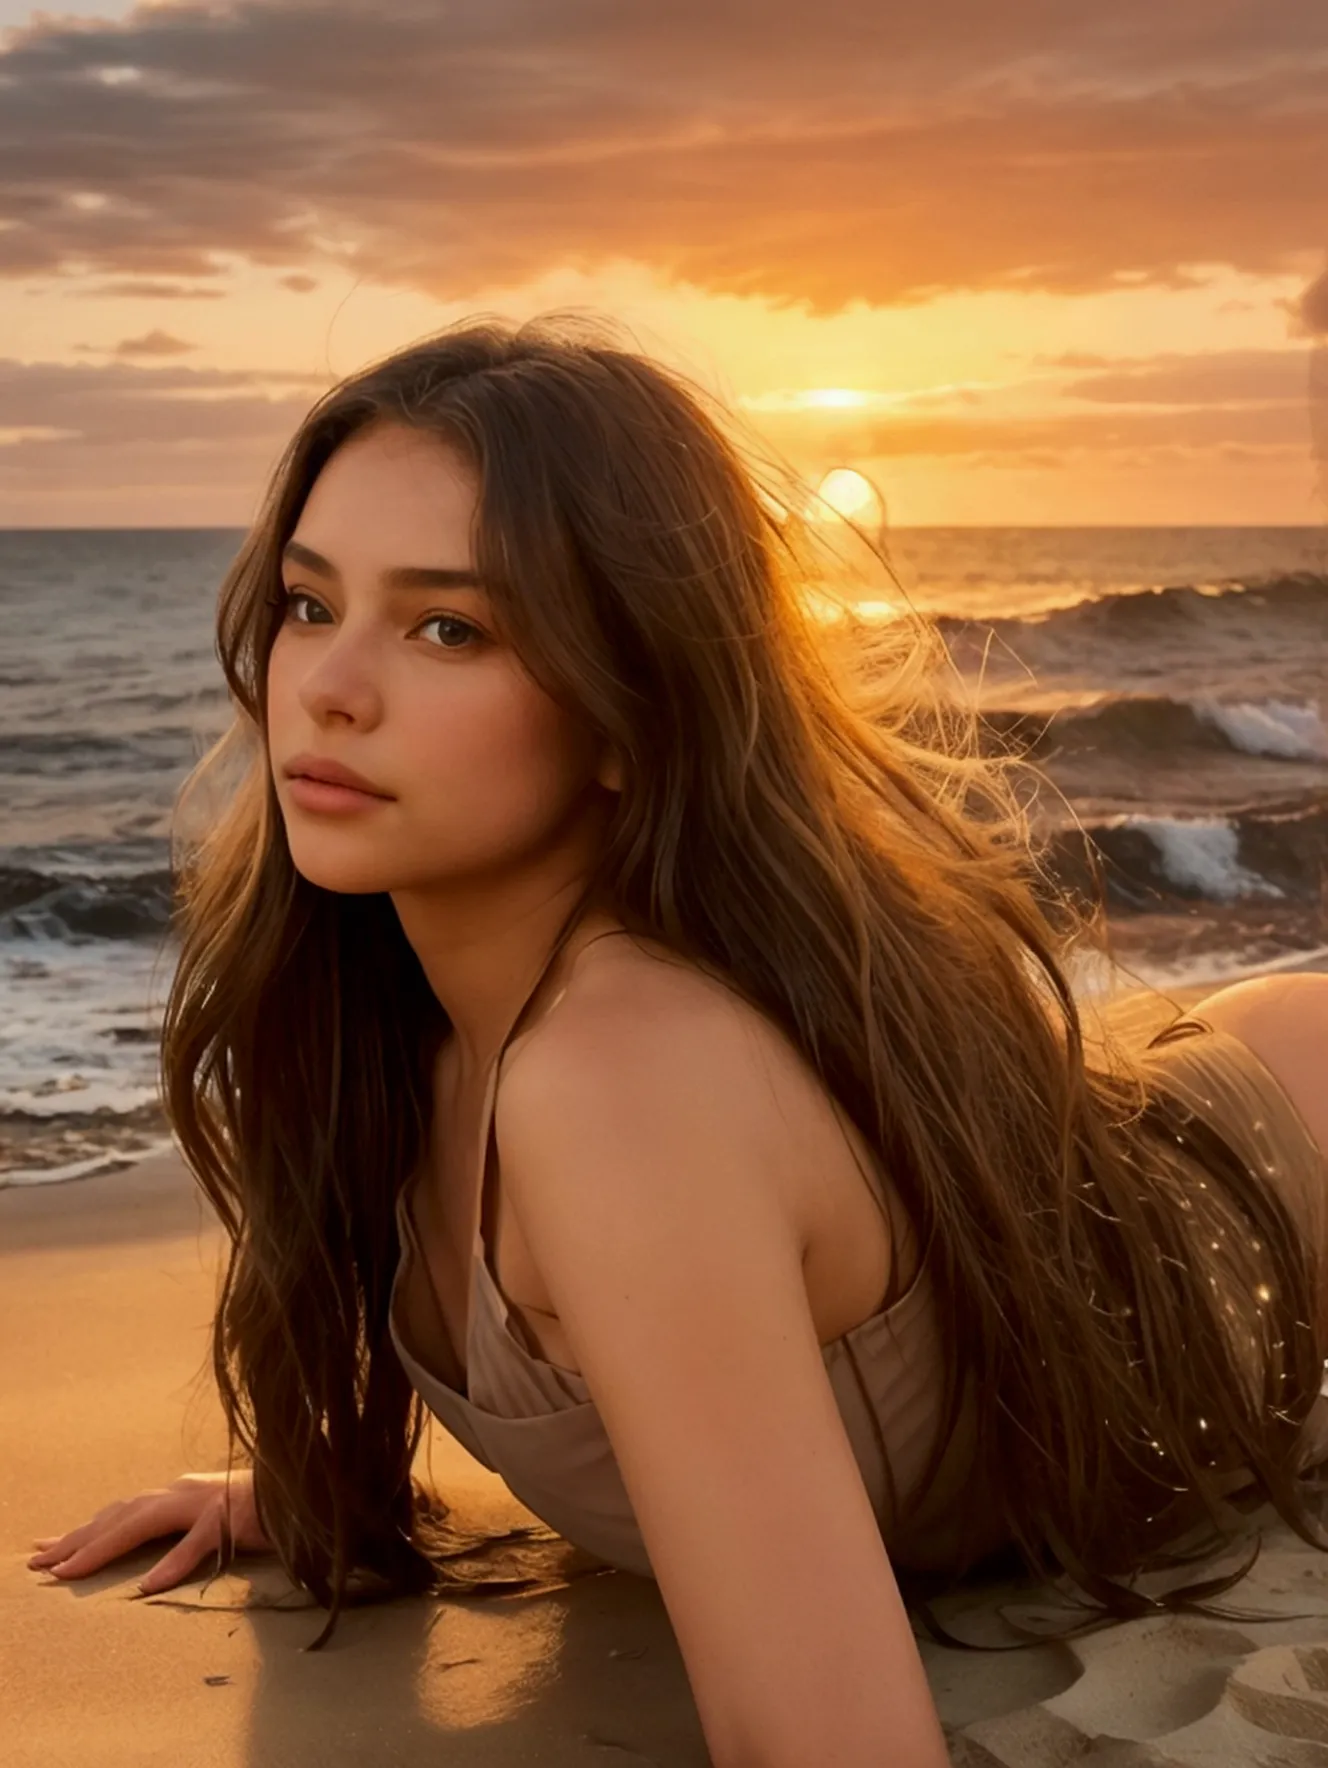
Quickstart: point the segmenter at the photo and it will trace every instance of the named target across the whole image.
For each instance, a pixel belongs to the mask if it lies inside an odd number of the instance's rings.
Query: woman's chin
[[[291,844],[291,857],[294,868],[301,878],[315,887],[338,894],[354,895],[384,893],[397,887],[398,878],[383,867],[381,860],[365,856],[358,861],[348,856],[338,856],[302,851],[295,844]]]

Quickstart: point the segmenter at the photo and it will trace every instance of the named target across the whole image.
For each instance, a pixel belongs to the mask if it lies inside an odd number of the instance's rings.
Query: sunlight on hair
[[[803,604],[814,619],[828,624],[840,620],[846,615],[842,603],[811,589],[804,591],[802,597]]]
[[[822,624],[831,625],[851,617],[872,624],[884,623],[901,617],[908,611],[903,604],[879,599],[857,600],[851,598],[846,602],[808,588],[803,592],[802,601],[810,616]]]
[[[788,521],[790,512],[789,506],[765,487],[757,483],[754,487],[757,498],[776,523],[781,525]]]

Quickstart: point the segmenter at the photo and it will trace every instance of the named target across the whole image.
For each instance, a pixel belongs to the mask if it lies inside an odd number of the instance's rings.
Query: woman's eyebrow
[[[386,589],[405,591],[423,589],[470,589],[481,590],[485,587],[474,571],[468,568],[422,567],[403,566],[390,568],[383,573],[380,579]]]
[[[380,579],[386,589],[403,591],[427,589],[485,588],[478,575],[471,568],[396,566],[383,572]],[[283,560],[317,572],[331,580],[340,581],[340,574],[333,564],[313,549],[297,541],[289,540],[283,550]]]

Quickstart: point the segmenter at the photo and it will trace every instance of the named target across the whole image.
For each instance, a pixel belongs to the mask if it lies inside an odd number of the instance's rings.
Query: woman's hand
[[[50,1570],[57,1578],[79,1579],[150,1540],[177,1531],[185,1531],[182,1538],[141,1578],[138,1588],[145,1593],[154,1593],[182,1583],[200,1562],[220,1545],[223,1509],[227,1502],[227,1476],[220,1472],[185,1473],[167,1486],[107,1505],[87,1523],[59,1537],[49,1537],[34,1542],[39,1551],[27,1562],[30,1569]],[[259,1524],[254,1499],[252,1470],[242,1469],[230,1474],[229,1509],[230,1530],[236,1549],[261,1552],[273,1550]]]

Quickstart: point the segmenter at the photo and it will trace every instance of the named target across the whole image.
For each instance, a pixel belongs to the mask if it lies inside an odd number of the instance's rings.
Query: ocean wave
[[[1124,814],[1061,829],[1051,837],[1046,860],[1060,880],[1087,892],[1090,886],[1090,857],[1094,852],[1100,863],[1108,908],[1161,910],[1197,901],[1230,902],[1261,898],[1306,904],[1318,900],[1328,859],[1328,794],[1316,798],[1241,810],[1224,817],[1179,818]]]
[[[61,1182],[112,1171],[173,1150],[174,1143],[157,1097],[134,1107],[105,1109],[80,1115],[0,1109],[0,1188]]]
[[[105,1148],[71,1161],[16,1166],[11,1169],[0,1167],[0,1189],[63,1182],[108,1174],[140,1163],[155,1156],[171,1152],[176,1147],[171,1136],[156,1136],[126,1148],[113,1147]]]
[[[160,1109],[160,1093],[156,1081],[134,1084],[111,1075],[93,1076],[90,1080],[78,1074],[31,1088],[12,1087],[0,1094],[0,1124],[11,1134],[52,1120],[80,1124],[90,1117],[107,1118],[122,1124],[156,1123]]]
[[[229,700],[229,690],[224,682],[188,686],[177,690],[151,688],[120,692],[103,704],[120,715],[127,711],[157,715],[185,709],[196,714],[202,708],[225,708]]]
[[[1177,749],[1214,753],[1233,753],[1307,762],[1328,761],[1328,732],[1319,705],[1284,700],[1231,702],[1146,695],[1110,695],[1090,704],[1036,712],[1015,708],[993,708],[984,712],[984,723],[999,736],[1011,738],[1035,754],[1104,751],[1173,755]]]
[[[1233,615],[1243,619],[1254,608],[1261,625],[1273,620],[1316,623],[1328,632],[1328,576],[1316,572],[1303,571],[1241,581],[1120,588],[1064,606],[1016,617],[1000,616],[989,619],[969,615],[939,614],[936,622],[947,637],[963,638],[975,629],[1079,639],[1145,636],[1150,633],[1182,631],[1187,626]]]
[[[17,730],[3,734],[4,772],[10,775],[65,775],[87,770],[140,774],[144,772],[182,771],[189,766],[200,746],[200,738],[192,726],[163,725],[120,734],[83,730]]]
[[[172,891],[170,871],[164,868],[120,875],[98,876],[83,873],[55,875],[31,868],[0,865],[0,939],[70,939],[129,940],[156,937],[169,927]]]

